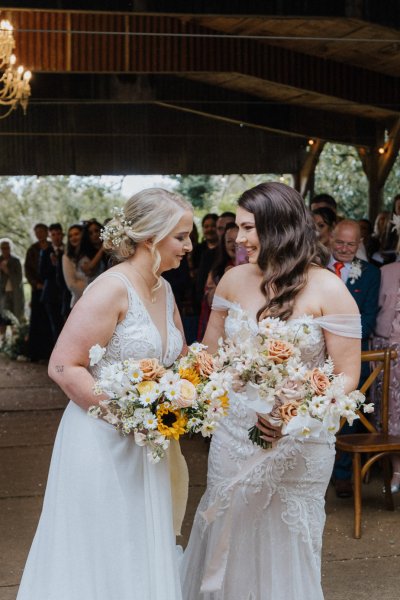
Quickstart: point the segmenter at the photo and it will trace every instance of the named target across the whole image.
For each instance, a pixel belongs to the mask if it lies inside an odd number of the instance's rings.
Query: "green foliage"
[[[400,193],[400,154],[398,154],[397,158],[387,179],[384,188],[384,210],[392,210],[393,200],[396,195]]]
[[[86,219],[95,218],[101,222],[110,216],[112,207],[116,205],[121,205],[124,200],[120,192],[122,178],[118,185],[106,183],[97,177],[85,177],[49,176],[47,177],[0,177],[0,237],[10,237],[15,245],[15,253],[22,258],[33,239],[33,226],[38,222],[49,224],[53,222],[60,222],[65,230],[72,224]]]
[[[220,177],[209,175],[171,175],[170,178],[177,183],[175,190],[184,196],[186,199],[190,201],[195,209],[204,210],[207,212],[209,207],[209,200],[212,194],[216,193],[220,186]]]
[[[343,145],[326,143],[322,152],[315,173],[315,194],[323,193],[327,193],[333,196],[338,204],[338,213],[344,216],[357,219],[368,216],[368,182],[359,157],[355,148]]]

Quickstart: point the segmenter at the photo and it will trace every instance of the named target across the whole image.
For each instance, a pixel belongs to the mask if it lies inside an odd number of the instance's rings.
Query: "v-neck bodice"
[[[162,279],[166,294],[166,325],[167,339],[163,341],[162,336],[140,297],[129,280],[124,274],[117,272],[109,272],[102,275],[101,279],[108,277],[115,277],[124,283],[128,296],[128,309],[124,319],[118,323],[112,336],[106,348],[106,352],[102,360],[90,370],[95,378],[103,365],[112,363],[131,358],[138,360],[145,358],[156,358],[166,366],[170,366],[176,359],[182,350],[183,342],[181,333],[174,323],[174,298],[169,283]]]

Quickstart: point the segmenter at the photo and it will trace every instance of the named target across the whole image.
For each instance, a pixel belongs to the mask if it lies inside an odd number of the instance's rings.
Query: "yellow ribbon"
[[[186,509],[188,494],[189,476],[186,461],[181,451],[179,441],[171,438],[169,448],[169,457],[170,479],[173,516],[173,523],[175,535],[181,535],[181,529]]]

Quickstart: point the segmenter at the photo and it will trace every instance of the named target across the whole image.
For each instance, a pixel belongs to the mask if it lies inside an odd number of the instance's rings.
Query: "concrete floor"
[[[19,581],[40,513],[54,437],[66,402],[65,396],[47,379],[46,366],[12,362],[0,357],[0,600],[15,600]],[[327,521],[324,537],[323,566],[323,584],[326,600],[398,600],[400,596],[400,495],[395,497],[395,513],[384,510],[379,473],[374,473],[371,482],[363,489],[363,534],[360,540],[352,539],[353,515],[352,500],[338,500],[330,486],[327,497]],[[206,472],[207,445],[202,439],[184,440],[183,447],[190,470],[190,494],[181,543],[186,543],[195,510],[204,488]]]

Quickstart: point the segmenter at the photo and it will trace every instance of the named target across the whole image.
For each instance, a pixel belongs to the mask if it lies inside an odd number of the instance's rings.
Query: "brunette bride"
[[[325,520],[324,497],[332,470],[334,455],[334,439],[331,434],[301,441],[285,435],[264,420],[259,426],[274,447],[265,451],[248,439],[248,429],[258,420],[246,393],[231,391],[229,412],[221,421],[212,439],[209,456],[207,488],[198,508],[182,568],[183,596],[185,600],[317,600],[323,599],[320,569],[322,534]],[[236,221],[239,229],[236,241],[246,249],[249,263],[230,270],[224,275],[216,290],[211,316],[204,340],[211,352],[216,351],[219,337],[233,337],[240,331],[242,315],[249,315],[256,336],[258,320],[267,315],[284,319],[297,328],[306,321],[315,342],[302,353],[302,360],[311,368],[319,366],[328,354],[333,358],[336,373],[344,372],[346,393],[355,388],[359,379],[361,324],[356,304],[340,279],[324,268],[324,251],[317,241],[315,227],[300,195],[290,187],[279,183],[265,183],[246,192],[239,198]]]

